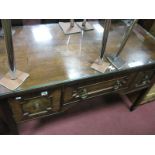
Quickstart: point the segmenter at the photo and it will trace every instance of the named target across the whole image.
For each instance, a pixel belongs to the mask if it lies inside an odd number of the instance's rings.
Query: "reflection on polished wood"
[[[64,81],[77,80],[87,77],[104,75],[90,68],[91,64],[99,57],[103,32],[102,26],[97,22],[90,23],[94,26],[94,31],[86,31],[82,33],[70,35],[64,35],[58,24],[41,25],[33,26],[13,27],[17,31],[13,36],[14,49],[16,58],[16,63],[17,69],[27,72],[31,75],[16,91],[23,91],[28,89],[35,88],[39,87],[43,85],[53,85],[57,83],[63,83]],[[129,68],[127,65],[126,69],[140,65],[144,65],[148,63],[150,59],[155,60],[155,43],[153,39],[144,33],[142,33],[141,27],[137,25],[134,29],[134,32],[133,32],[121,54],[121,56],[130,66]],[[113,23],[110,31],[108,40],[107,49],[106,53],[115,53],[119,47],[121,39],[123,34],[126,29],[126,25],[122,23]],[[7,60],[5,52],[4,40],[1,37],[0,42],[0,77],[1,79],[8,70],[7,65]],[[0,94],[1,96],[12,92],[6,88],[0,86]]]

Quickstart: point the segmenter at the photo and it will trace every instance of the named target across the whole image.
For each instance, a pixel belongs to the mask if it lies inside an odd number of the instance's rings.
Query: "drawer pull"
[[[140,87],[144,86],[148,84],[150,84],[151,80],[150,82],[148,75],[146,75],[143,80],[140,84],[137,84],[134,86],[139,87]]]
[[[150,82],[150,80],[147,80],[143,81],[144,86],[145,84],[149,84]]]
[[[43,111],[39,112],[30,114],[28,112],[24,113],[24,116],[28,116],[29,117],[35,116],[47,113],[49,111]]]
[[[72,95],[75,99],[76,98],[86,99],[88,97],[88,93],[86,89],[81,89],[77,91],[74,91],[76,92]]]
[[[79,94],[81,99],[86,99],[88,96],[87,90],[86,89],[82,89],[84,90],[79,93],[81,94]]]
[[[94,91],[90,92],[88,92],[88,95],[92,95],[96,93],[99,93],[105,91],[112,90],[113,88],[114,87],[109,87],[107,88],[106,88]]]
[[[144,81],[140,84],[137,84],[134,86],[138,87],[142,87],[150,83],[150,80],[146,80]]]
[[[113,88],[114,88],[114,90],[118,90],[119,88],[122,87],[123,84],[126,84],[124,82],[122,82],[119,80],[116,81],[116,83]],[[123,84],[122,84],[123,83]]]
[[[30,117],[43,114],[47,113],[49,111],[41,111],[41,112],[30,114],[29,115]]]

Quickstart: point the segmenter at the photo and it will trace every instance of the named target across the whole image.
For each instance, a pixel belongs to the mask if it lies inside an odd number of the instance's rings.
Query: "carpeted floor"
[[[155,103],[152,102],[139,107],[135,111],[131,112],[128,109],[129,100],[124,96],[123,97],[117,96],[104,96],[96,98],[90,100],[84,101],[79,104],[71,109],[62,114],[56,116],[48,117],[41,119],[37,119],[32,121],[28,121],[19,125],[20,134],[25,135],[56,135],[68,135],[72,134],[77,135],[90,135],[90,134],[94,135],[103,134],[101,135],[110,134],[155,134]]]

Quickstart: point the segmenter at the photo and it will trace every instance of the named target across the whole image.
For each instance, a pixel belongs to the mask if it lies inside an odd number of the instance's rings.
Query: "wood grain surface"
[[[13,40],[16,59],[16,65],[17,69],[26,72],[30,74],[30,77],[15,91],[24,91],[28,89],[37,88],[43,85],[54,85],[57,83],[62,83],[65,81],[71,81],[87,77],[104,75],[102,73],[98,72],[90,68],[91,64],[99,57],[99,53],[101,48],[101,41],[103,33],[103,27],[97,22],[91,22],[95,30],[90,31],[86,31],[78,34],[64,35],[64,34],[58,24],[51,24],[30,26],[16,27],[12,27],[16,31],[13,36]],[[155,43],[154,39],[146,33],[140,26],[136,25],[134,31],[128,41],[121,55],[121,56],[128,63],[134,64],[136,68],[139,65],[144,65],[148,64],[149,60],[155,60]],[[116,22],[112,24],[108,40],[108,44],[107,46],[106,53],[115,53],[119,47],[121,39],[126,29],[126,25],[123,23],[118,23]],[[4,39],[0,37],[0,78],[2,78],[8,71],[7,59],[5,49]],[[16,92],[11,91],[4,87],[0,85],[0,96]],[[126,66],[126,70],[130,68],[129,66]],[[137,64],[134,62],[138,62]]]

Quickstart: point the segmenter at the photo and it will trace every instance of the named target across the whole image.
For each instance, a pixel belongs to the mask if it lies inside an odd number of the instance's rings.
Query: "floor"
[[[71,109],[59,115],[53,117],[47,117],[43,119],[38,119],[20,124],[19,127],[20,134],[25,135],[59,135],[57,134],[64,135],[100,135],[113,134],[120,135],[124,134],[128,135],[133,134],[155,134],[155,101],[145,105],[141,106],[131,113],[128,109],[128,104],[130,104],[129,100],[124,96],[120,96],[116,95],[114,96],[108,96],[104,97],[102,96],[91,100],[83,101],[79,104]]]

